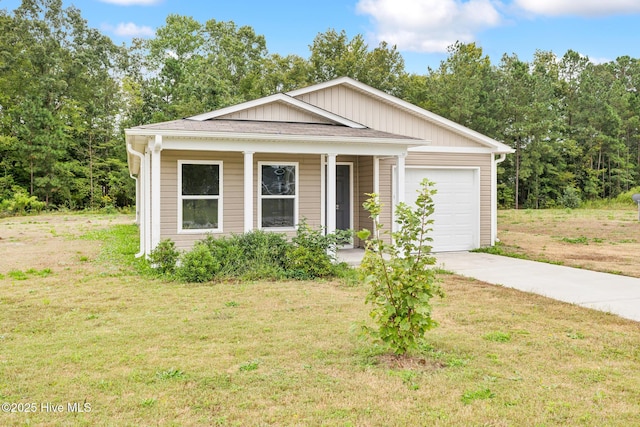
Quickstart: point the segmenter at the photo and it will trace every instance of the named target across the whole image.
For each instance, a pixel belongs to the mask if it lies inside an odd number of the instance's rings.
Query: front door
[[[335,209],[336,221],[336,229],[343,230],[348,230],[352,228],[351,219],[352,214],[351,199],[351,164],[338,164],[336,167],[336,205]]]
[[[348,230],[353,228],[353,213],[352,202],[353,198],[352,183],[352,163],[338,163],[336,166],[336,205],[333,207],[326,206],[325,215],[335,214],[335,219],[336,229],[341,230]],[[346,248],[352,247],[352,243],[343,246]],[[325,177],[327,176],[325,170]]]

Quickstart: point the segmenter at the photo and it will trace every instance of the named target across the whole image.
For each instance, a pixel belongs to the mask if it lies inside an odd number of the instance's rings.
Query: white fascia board
[[[366,128],[366,126],[313,105],[304,102],[300,100],[284,94],[281,93],[254,100],[206,113],[190,117],[187,119],[199,121],[204,121],[235,113],[241,111],[265,105],[276,102],[282,102],[337,123],[353,128]]]
[[[329,136],[307,135],[275,134],[249,133],[210,132],[187,130],[164,130],[142,129],[129,129],[127,132],[128,135],[152,138],[158,136],[177,139],[181,138],[196,139],[237,141],[235,151],[243,151],[243,147],[238,145],[238,142],[247,141],[302,142],[308,143],[323,142],[345,143],[352,142],[358,143],[400,145],[410,147],[424,146],[430,144],[430,141],[406,138],[383,138],[361,137]]]
[[[419,146],[417,147],[411,147],[407,150],[410,152],[439,153],[466,154],[496,154],[495,150],[488,147],[459,147],[437,146]]]
[[[367,139],[360,140],[353,138],[349,140],[328,138],[323,139],[319,138],[309,139],[287,140],[257,139],[241,141],[229,139],[197,139],[164,137],[163,142],[163,150],[212,151],[238,152],[249,151],[256,153],[320,154],[334,153],[338,155],[361,155],[394,156],[406,153],[410,144],[403,144],[386,141]]]
[[[352,86],[364,92],[372,95],[410,111],[457,133],[468,137],[475,141],[492,148],[492,152],[497,154],[504,153],[511,153],[515,152],[510,147],[487,136],[443,117],[410,103],[393,96],[348,77],[343,77],[327,82],[293,91],[286,93],[290,96],[295,97],[320,90],[343,84]]]

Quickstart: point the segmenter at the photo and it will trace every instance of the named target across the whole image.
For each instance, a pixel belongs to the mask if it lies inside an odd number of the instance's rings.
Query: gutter
[[[129,173],[130,177],[136,181],[136,218],[140,227],[139,202],[139,191],[138,181],[139,177],[133,175],[130,168]],[[128,153],[139,158],[140,162],[140,167],[138,175],[140,175],[140,171],[142,171],[143,159],[142,154],[134,150],[130,141],[126,145]],[[139,252],[135,254],[136,259],[144,255],[144,244],[141,237],[139,247]]]

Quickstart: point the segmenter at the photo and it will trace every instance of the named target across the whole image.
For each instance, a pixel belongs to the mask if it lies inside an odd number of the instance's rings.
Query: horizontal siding
[[[410,153],[406,159],[406,166],[445,167],[480,167],[480,246],[489,246],[491,242],[491,155],[487,154],[422,153]],[[381,221],[388,229],[391,225],[392,217],[392,175],[396,160],[390,159],[380,161],[380,200],[383,205],[383,210],[381,216]]]
[[[304,218],[311,227],[319,227],[321,224],[321,156],[317,155],[295,155],[273,154],[255,154],[254,157],[255,166],[254,175],[257,184],[259,178],[257,166],[259,162],[299,162],[298,180],[299,188],[298,187],[299,220]],[[255,208],[254,217],[257,222],[257,199],[254,203]]]
[[[224,234],[243,232],[243,175],[242,171],[243,157],[242,153],[214,152],[201,152],[165,150],[162,154],[161,185],[161,239],[168,238],[175,242],[177,247],[181,249],[190,248],[194,242],[203,239],[207,234],[178,234],[178,191],[177,184],[178,160],[203,160],[222,161],[223,173],[223,189],[222,193],[223,211],[223,230]]]
[[[358,173],[356,181],[357,190],[354,197],[356,206],[353,206],[356,210],[354,215],[356,223],[355,230],[360,230],[365,228],[369,230],[373,230],[373,222],[368,212],[363,208],[363,204],[368,198],[367,194],[373,193],[374,189],[374,178],[373,157],[367,156],[358,157],[357,168]],[[356,238],[355,239],[355,246],[361,247],[363,246],[363,242]]]
[[[301,123],[332,123],[324,118],[279,102],[270,104],[264,105],[237,112],[219,117],[223,119],[250,120],[265,121],[296,122]]]
[[[343,85],[339,85],[302,95],[298,99],[327,110],[377,130],[408,136],[430,141],[432,146],[463,147],[481,147],[483,146],[468,138],[416,114],[398,107],[382,100]]]
[[[485,154],[420,153],[411,153],[407,156],[406,163],[407,166],[465,167],[480,167],[480,246],[486,246],[491,245],[491,154]]]
[[[242,153],[181,151],[165,150],[161,156],[162,169],[161,174],[161,239],[171,239],[179,249],[188,249],[197,241],[206,237],[207,233],[188,234],[178,233],[178,198],[177,177],[179,160],[210,160],[223,162],[223,232],[214,234],[214,236],[226,236],[244,231],[244,157]],[[304,155],[254,154],[254,161],[254,216],[254,228],[257,227],[257,210],[258,204],[256,186],[259,178],[258,162],[298,162],[299,166],[299,219],[306,218],[309,225],[319,227],[321,223],[321,176],[320,171],[321,157],[317,155]]]

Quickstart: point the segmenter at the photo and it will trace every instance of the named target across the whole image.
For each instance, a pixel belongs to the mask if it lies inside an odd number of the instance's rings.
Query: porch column
[[[326,204],[327,208],[326,210],[327,214],[326,223],[326,233],[329,234],[335,232],[336,228],[336,154],[327,154],[327,189]]]
[[[161,164],[162,136],[160,135],[156,135],[154,140],[150,142],[151,148],[151,170],[152,174],[151,181],[151,189],[152,193],[151,200],[152,205],[151,208],[152,221],[151,236],[151,246],[147,249],[150,251],[156,247],[160,241],[161,229],[160,230],[161,188]]]
[[[396,202],[397,203],[405,202],[405,161],[406,153],[397,156],[396,161],[397,161],[396,166]]]
[[[253,212],[254,207],[253,200],[253,187],[254,183],[253,162],[253,156],[254,152],[245,151],[244,153],[244,231],[249,232],[253,230],[253,221],[254,223]]]

